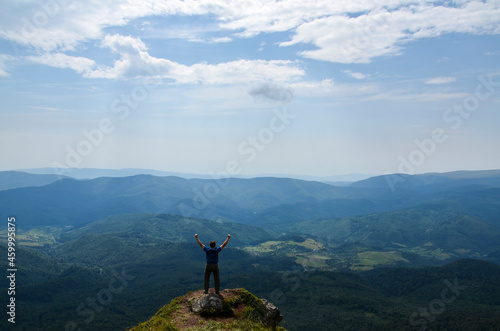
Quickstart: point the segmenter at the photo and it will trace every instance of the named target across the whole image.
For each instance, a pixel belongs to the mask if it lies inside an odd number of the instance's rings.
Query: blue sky
[[[323,176],[357,173],[378,174],[402,172],[417,173],[500,168],[500,111],[500,1],[274,1],[218,0],[196,1],[80,1],[62,0],[36,1],[24,0],[4,4],[0,19],[0,170],[47,167],[142,168],[195,173],[231,173],[236,175],[283,174]]]

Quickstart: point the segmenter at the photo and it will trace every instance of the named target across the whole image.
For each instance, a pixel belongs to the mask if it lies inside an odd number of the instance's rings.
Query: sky
[[[68,168],[140,168],[199,174],[240,175],[282,174],[325,176],[359,173],[369,174],[441,172],[500,168],[500,1],[310,0],[200,0],[142,0],[78,1],[74,0],[16,1],[1,0],[0,27],[0,170],[52,167],[56,173],[65,173]]]

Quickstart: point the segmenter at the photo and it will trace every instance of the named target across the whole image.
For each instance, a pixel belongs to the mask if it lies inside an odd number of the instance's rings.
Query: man
[[[198,239],[198,235],[195,233],[195,237],[198,243],[206,253],[206,265],[204,275],[204,293],[208,294],[210,276],[212,272],[214,275],[215,293],[219,295],[220,287],[220,281],[218,263],[218,254],[227,244],[231,236],[232,235],[228,234],[227,238],[221,246],[216,248],[216,242],[211,240],[210,244],[210,248],[208,248]]]

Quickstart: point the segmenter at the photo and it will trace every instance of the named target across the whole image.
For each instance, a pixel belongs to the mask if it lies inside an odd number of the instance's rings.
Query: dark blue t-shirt
[[[204,250],[206,253],[206,260],[207,264],[217,264],[218,262],[218,253],[222,250],[220,246],[216,248],[212,248],[214,249],[205,246],[204,249]]]

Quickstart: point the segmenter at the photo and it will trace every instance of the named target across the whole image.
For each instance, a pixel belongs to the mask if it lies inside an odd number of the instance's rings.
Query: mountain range
[[[387,247],[395,244],[413,247],[431,243],[447,250],[462,248],[482,255],[492,253],[498,249],[500,220],[500,170],[457,172],[438,174],[377,176],[341,187],[319,182],[269,177],[246,179],[237,178],[213,179],[189,179],[171,176],[159,177],[148,175],[139,175],[128,177],[104,177],[88,180],[65,178],[52,182],[53,177],[15,172],[0,173],[0,178],[12,178],[10,182],[5,179],[3,187],[10,187],[16,182],[31,186],[0,190],[0,212],[6,216],[16,215],[19,224],[26,228],[45,226],[82,227],[92,222],[104,219],[113,220],[110,216],[124,214],[174,214],[205,219],[248,224],[271,230],[277,233],[298,232],[319,236],[329,240],[334,245],[350,242],[359,242],[372,246]],[[459,241],[465,247],[457,246]]]
[[[500,288],[500,170],[410,175],[397,174],[373,177],[340,186],[322,182],[275,177],[210,179],[144,175],[83,179],[17,172],[0,172],[0,210],[4,217],[16,217],[16,254],[19,267],[17,299],[19,316],[23,316],[22,329],[38,330],[69,328],[74,325],[83,330],[116,330],[135,326],[144,321],[175,297],[199,289],[203,271],[204,258],[192,235],[197,232],[206,245],[209,240],[223,241],[228,233],[232,235],[230,243],[220,257],[225,288],[245,287],[277,304],[285,317],[283,325],[287,330],[378,329],[453,328],[459,325],[480,326],[485,329],[497,328]],[[422,313],[443,289],[443,280],[461,282],[467,289],[441,312],[430,316]],[[110,283],[116,279],[129,280],[120,292],[104,298]],[[5,258],[0,264],[7,269]]]

